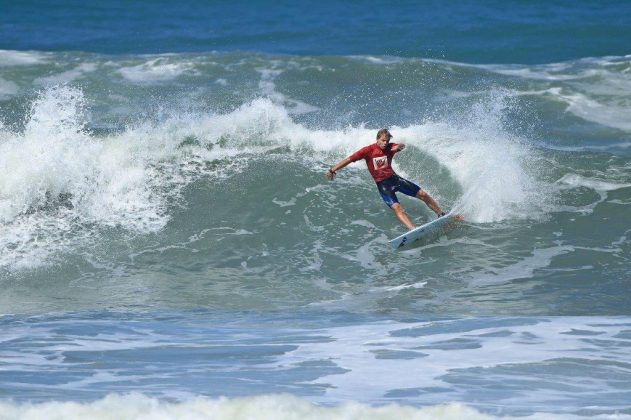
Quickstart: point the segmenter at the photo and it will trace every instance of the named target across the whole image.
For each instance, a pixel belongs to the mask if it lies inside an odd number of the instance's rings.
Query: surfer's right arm
[[[343,168],[353,162],[357,161],[366,157],[366,155],[369,151],[371,146],[366,146],[357,151],[348,157],[342,160],[335,165],[327,171],[326,178],[332,180],[338,170]]]
[[[343,168],[352,162],[349,158],[345,158],[336,164],[331,168],[327,171],[326,176],[327,179],[332,180],[338,170]]]

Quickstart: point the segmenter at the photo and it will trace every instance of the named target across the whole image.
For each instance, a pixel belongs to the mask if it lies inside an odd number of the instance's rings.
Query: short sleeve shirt
[[[397,144],[395,143],[389,143],[386,148],[386,150],[382,150],[376,143],[365,147],[352,154],[348,159],[352,162],[354,162],[364,158],[368,169],[375,182],[380,182],[396,174],[395,173],[391,166],[392,159],[395,153],[390,150]]]

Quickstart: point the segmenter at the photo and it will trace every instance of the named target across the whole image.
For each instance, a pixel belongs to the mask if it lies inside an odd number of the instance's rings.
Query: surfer
[[[424,190],[414,183],[397,175],[391,167],[393,156],[405,148],[405,144],[390,143],[392,136],[388,129],[382,129],[377,132],[376,143],[366,146],[339,162],[329,169],[326,175],[327,179],[332,180],[337,171],[351,163],[362,159],[366,161],[367,167],[375,182],[382,198],[393,211],[400,222],[404,224],[410,230],[414,229],[414,225],[410,221],[399,202],[395,193],[399,192],[420,199],[433,211],[440,217],[446,215],[436,201]]]

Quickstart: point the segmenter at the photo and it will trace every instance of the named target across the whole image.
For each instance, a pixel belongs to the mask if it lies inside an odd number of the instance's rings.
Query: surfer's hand
[[[335,176],[335,172],[329,169],[326,174],[326,178],[329,180],[333,180],[334,176]]]

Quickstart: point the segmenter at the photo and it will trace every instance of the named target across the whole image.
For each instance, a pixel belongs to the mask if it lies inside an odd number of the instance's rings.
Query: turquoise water
[[[309,8],[298,3],[269,9],[258,3],[219,5],[114,4],[79,8],[70,2],[54,9],[35,2],[12,6],[0,20],[0,242],[0,419],[55,412],[79,418],[129,414],[238,416],[238,409],[271,416],[341,417],[354,410],[369,415],[485,418],[489,416],[630,416],[630,279],[631,127],[628,121],[631,87],[625,4],[606,3],[596,10],[580,5],[515,3],[510,15],[498,5],[467,3],[455,10],[434,2],[424,9],[410,3],[386,10],[378,3]],[[466,221],[433,244],[393,253],[387,242],[403,229],[382,201],[362,161],[342,170],[332,183],[323,178],[327,168],[373,140],[381,126],[409,147],[395,158],[395,170],[428,190],[445,209],[457,209]],[[403,197],[401,202],[417,225],[434,217],[422,203]]]

